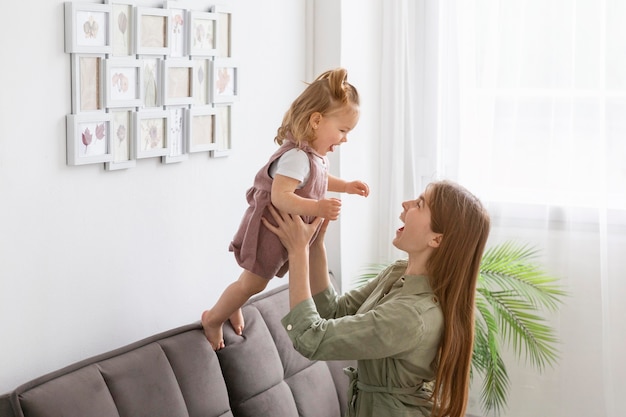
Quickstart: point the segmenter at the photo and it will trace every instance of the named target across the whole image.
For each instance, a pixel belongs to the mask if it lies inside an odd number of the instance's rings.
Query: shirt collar
[[[434,293],[430,285],[428,277],[423,275],[404,275],[401,279],[404,283],[402,290],[403,293],[412,295],[416,295],[428,293]]]

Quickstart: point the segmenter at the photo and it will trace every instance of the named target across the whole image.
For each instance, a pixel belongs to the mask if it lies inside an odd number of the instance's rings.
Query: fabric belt
[[[346,367],[343,372],[350,378],[348,393],[349,400],[347,414],[348,417],[356,417],[356,409],[357,395],[359,391],[371,393],[386,393],[398,395],[403,395],[416,396],[415,400],[411,401],[412,405],[428,406],[433,404],[429,401],[430,396],[430,392],[424,389],[424,384],[413,387],[374,386],[362,382],[358,380],[358,370],[353,367]]]

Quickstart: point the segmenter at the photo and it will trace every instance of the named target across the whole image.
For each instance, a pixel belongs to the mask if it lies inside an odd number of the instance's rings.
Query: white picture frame
[[[193,105],[202,106],[211,105],[211,93],[210,89],[211,83],[211,59],[207,58],[197,58],[191,60],[194,64],[193,75]]]
[[[232,122],[232,103],[227,104],[216,104],[214,107],[216,112],[215,141],[216,148],[209,153],[212,158],[219,158],[229,156],[232,150],[232,139],[233,135],[232,130],[233,125]]]
[[[67,149],[67,164],[73,166],[100,163],[111,161],[113,157],[111,150],[111,126],[112,118],[111,114],[104,112],[92,113],[74,114],[66,115]]]
[[[232,37],[233,29],[233,13],[230,7],[222,5],[215,5],[211,7],[210,12],[217,14],[216,56],[223,58],[229,58],[233,57],[233,35]]]
[[[239,66],[232,58],[215,58],[211,63],[211,72],[210,97],[212,103],[232,103],[239,100]]]
[[[187,138],[188,142],[187,147],[190,153],[204,152],[217,150],[217,145],[215,141],[216,125],[216,119],[217,113],[215,107],[192,107],[187,112],[187,125],[188,129]]]
[[[134,38],[135,44],[135,50],[137,55],[160,55],[165,56],[169,55],[170,49],[170,33],[169,29],[170,19],[170,11],[167,9],[147,7],[137,7],[135,10],[135,34]]]
[[[193,57],[207,57],[214,56],[218,53],[217,46],[218,14],[210,12],[194,11],[189,11],[189,22],[187,36],[189,47],[189,55]]]
[[[112,50],[110,56],[117,57],[134,56],[135,42],[134,38],[135,34],[135,8],[136,2],[133,0],[104,0],[104,4],[110,4],[112,9],[111,21],[112,39]]]
[[[143,101],[143,78],[143,63],[141,59],[125,57],[126,58],[110,58],[105,60],[104,80],[105,96],[105,107],[110,108],[137,107],[142,105]]]
[[[170,43],[169,54],[170,57],[177,58],[188,56],[188,41],[189,11],[187,8],[183,7],[179,1],[172,1],[167,1],[165,6],[169,11],[169,17],[170,21],[168,26]]]
[[[112,160],[105,163],[105,170],[110,171],[132,168],[136,166],[135,152],[134,143],[134,125],[133,127],[135,108],[127,108],[125,109],[114,109],[109,112],[112,117],[111,147],[113,156]]]
[[[71,63],[71,108],[73,114],[104,110],[103,89],[102,83],[105,54],[72,54],[70,59]]]
[[[169,111],[160,109],[162,110],[147,110],[135,112],[133,121],[134,129],[135,156],[137,159],[166,156],[168,152],[168,133]]]
[[[162,61],[162,81],[161,88],[163,96],[163,105],[167,106],[174,105],[188,105],[194,102],[193,88],[194,64],[192,60],[181,58],[171,58]]]
[[[112,36],[111,15],[112,9],[110,4],[99,4],[76,2],[66,2],[64,5],[65,17],[65,53],[94,53],[107,54],[112,51]]]
[[[142,73],[141,77],[142,81],[142,97],[143,101],[141,107],[146,109],[153,108],[160,108],[162,105],[163,96],[162,91],[162,58],[152,56],[142,57]]]
[[[188,149],[188,141],[187,136],[188,130],[187,123],[188,117],[187,115],[188,107],[171,107],[167,109],[169,113],[168,128],[168,153],[162,157],[162,162],[166,164],[182,162],[189,158]]]

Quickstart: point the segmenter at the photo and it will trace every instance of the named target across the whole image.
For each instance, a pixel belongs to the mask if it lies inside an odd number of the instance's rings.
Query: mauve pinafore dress
[[[247,190],[246,198],[249,205],[244,214],[239,227],[229,247],[229,251],[233,252],[238,263],[242,268],[269,280],[275,276],[282,277],[288,270],[288,254],[277,236],[266,228],[261,221],[262,216],[275,225],[268,208],[271,203],[270,193],[273,179],[269,174],[270,165],[287,151],[298,146],[293,142],[287,139],[258,172],[255,177],[253,186]],[[307,145],[299,148],[307,154],[310,164],[310,173],[307,182],[301,189],[297,189],[295,193],[301,197],[319,200],[324,198],[328,185],[328,162],[327,158],[318,154]],[[311,216],[303,216],[304,222],[311,223],[315,218]]]

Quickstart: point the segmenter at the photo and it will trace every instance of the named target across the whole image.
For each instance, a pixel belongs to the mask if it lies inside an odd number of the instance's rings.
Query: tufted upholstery
[[[343,367],[355,364],[350,362],[313,362],[297,354],[279,321],[288,312],[288,291],[285,285],[251,300],[243,309],[246,325],[243,337],[235,335],[229,326],[224,326],[225,348],[216,353],[211,350],[198,322],[159,334],[130,345],[78,363],[31,381],[0,397],[0,417],[202,417],[298,417],[329,417],[342,415],[346,404],[347,377],[342,372]]]

